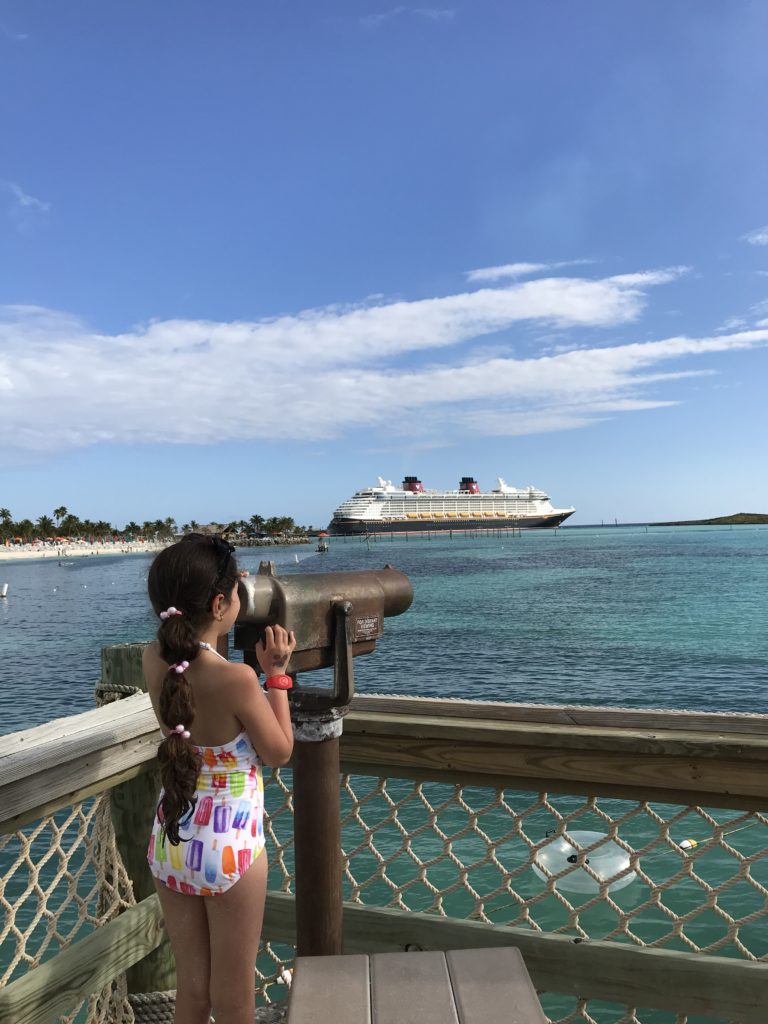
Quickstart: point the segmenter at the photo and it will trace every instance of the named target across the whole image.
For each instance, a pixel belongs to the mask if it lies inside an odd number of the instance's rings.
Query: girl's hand
[[[257,659],[266,678],[276,675],[285,673],[288,663],[296,645],[296,639],[293,632],[288,633],[281,625],[267,626],[265,630],[265,640],[257,643],[255,648]]]

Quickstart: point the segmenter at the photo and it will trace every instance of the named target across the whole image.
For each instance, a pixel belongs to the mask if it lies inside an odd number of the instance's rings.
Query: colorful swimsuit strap
[[[203,649],[207,650],[215,655],[221,659],[227,661],[227,659],[216,650],[213,646],[206,642],[199,642],[199,647]]]

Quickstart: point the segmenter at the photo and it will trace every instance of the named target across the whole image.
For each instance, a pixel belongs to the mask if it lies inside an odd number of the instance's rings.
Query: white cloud
[[[0,187],[10,199],[6,208],[9,216],[16,224],[18,230],[25,231],[44,221],[52,208],[51,204],[25,192],[20,185],[13,181],[0,179]]]
[[[578,260],[551,262],[545,263],[519,262],[492,267],[480,268],[466,272],[465,276],[469,282],[495,282],[507,279],[516,279],[566,267],[591,264],[595,260],[585,259]]]
[[[17,32],[7,27],[4,23],[0,23],[0,32],[7,38],[17,42],[21,42],[25,41],[29,38],[29,34]]]
[[[766,225],[741,236],[741,240],[753,245],[757,245],[761,246],[768,245],[768,225]]]
[[[369,29],[375,29],[385,23],[401,16],[414,16],[434,22],[446,22],[454,19],[455,13],[454,9],[432,8],[412,8],[405,5],[399,5],[384,11],[366,15],[359,17],[360,24]]]
[[[24,192],[22,188],[15,182],[7,181],[2,182],[15,198],[17,204],[22,208],[32,209],[45,213],[49,212],[51,208],[51,204],[43,201],[35,197]]]
[[[401,5],[383,12],[374,13],[360,17],[360,23],[367,28],[375,28],[387,21],[399,16],[407,11],[406,7]]]
[[[358,437],[365,428],[406,433],[415,442],[443,441],[467,432],[512,434],[575,428],[605,417],[658,408],[678,399],[667,390],[683,377],[709,371],[689,365],[692,358],[768,345],[768,330],[752,330],[705,338],[682,337],[601,347],[580,347],[555,354],[520,353],[509,336],[501,347],[488,346],[487,335],[526,322],[561,325],[574,330],[630,324],[644,309],[647,289],[674,278],[678,271],[656,271],[602,279],[550,278],[411,302],[317,309],[268,320],[224,323],[183,320],[151,322],[115,336],[98,332],[71,316],[31,306],[5,307],[0,320],[0,431],[6,451],[48,452],[105,442],[154,444]]]
[[[455,16],[456,11],[452,9],[432,8],[414,8],[413,13],[418,16],[434,21],[443,22],[452,20]]]

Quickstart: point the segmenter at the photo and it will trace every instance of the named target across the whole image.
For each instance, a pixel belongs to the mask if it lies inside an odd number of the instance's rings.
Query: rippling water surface
[[[254,571],[262,557],[273,557],[282,573],[362,569],[391,563],[411,576],[415,593],[413,608],[402,617],[388,620],[376,654],[355,660],[359,689],[371,692],[461,696],[540,702],[561,702],[768,712],[768,631],[765,626],[768,591],[768,528],[576,528],[499,537],[461,536],[370,541],[333,539],[330,553],[318,555],[309,547],[240,551],[242,565]],[[132,555],[0,564],[0,583],[9,583],[8,599],[0,602],[0,732],[12,731],[93,706],[93,687],[99,677],[101,646],[152,638],[156,625],[146,597],[146,575],[152,556]]]
[[[385,636],[374,655],[355,660],[360,691],[476,697],[523,701],[768,712],[768,631],[765,627],[768,586],[768,528],[639,528],[572,529],[511,536],[362,541],[334,539],[328,555],[315,554],[311,547],[240,551],[241,564],[254,572],[263,556],[276,560],[278,573],[341,571],[394,565],[410,575],[416,593],[411,611],[386,623]],[[0,732],[12,731],[93,707],[93,688],[100,675],[100,649],[108,644],[151,639],[157,626],[146,597],[146,576],[152,556],[113,556],[0,564],[0,584],[9,583],[9,599],[0,602]],[[548,930],[563,926],[562,907],[553,894],[542,898],[540,881],[527,866],[528,848],[515,839],[503,853],[506,864],[520,869],[515,888],[535,905],[538,924]],[[750,868],[755,881],[768,886],[768,865],[761,853],[762,829],[741,827],[736,819],[732,842],[744,855],[760,858]],[[734,871],[734,860],[716,849],[696,866],[711,886],[723,885]],[[713,910],[686,926],[701,946],[718,941],[725,926]],[[729,893],[738,916],[761,912],[760,890],[741,881]],[[680,854],[666,848],[643,857],[644,869],[663,878],[680,869]],[[622,838],[639,850],[656,835],[655,827],[639,814],[622,827]],[[684,880],[664,898],[680,914],[701,903],[701,893]],[[669,930],[669,921],[651,908],[632,926],[648,942]],[[690,835],[703,843],[711,831],[694,813],[674,824],[675,841]],[[616,921],[599,906],[582,919],[593,938],[609,934]],[[520,912],[503,894],[488,901],[486,912],[502,924]],[[526,818],[527,833],[538,842],[555,824],[542,808]],[[636,882],[615,895],[618,904],[627,910],[646,898],[648,890]],[[740,935],[761,956],[768,949],[759,923],[742,927]],[[419,829],[424,808],[416,801],[401,811],[401,821],[411,832]],[[491,867],[472,877],[479,892],[492,893],[500,884]],[[491,810],[482,827],[505,836],[511,825],[501,812]],[[473,910],[461,888],[447,901],[448,912],[461,916]],[[446,831],[463,829],[467,821],[454,808],[440,818]],[[547,996],[547,1007],[555,1019],[570,1012],[569,1000]],[[554,797],[560,813],[569,814],[584,802],[578,798]],[[643,1013],[646,1024],[671,1024],[674,1014]],[[404,867],[390,866],[391,875],[411,884],[411,862]],[[589,1006],[599,1024],[613,1024],[616,1013],[602,1014],[593,1000]],[[515,809],[536,801],[535,794],[510,793]],[[392,893],[381,883],[383,892],[369,891],[367,901],[387,903]],[[406,798],[409,783],[393,779],[389,794]],[[442,867],[434,877],[442,887],[451,885],[450,868]],[[602,799],[600,807],[619,816],[627,809]],[[462,849],[460,840],[455,849],[470,861],[485,852]],[[7,874],[11,850],[0,856],[0,873]],[[580,827],[604,827],[604,822],[579,819]],[[421,906],[416,890],[408,895],[414,909],[427,909]],[[24,884],[21,876],[12,880],[8,893]],[[383,850],[388,840],[382,833],[376,841]],[[350,833],[345,846],[360,840]]]

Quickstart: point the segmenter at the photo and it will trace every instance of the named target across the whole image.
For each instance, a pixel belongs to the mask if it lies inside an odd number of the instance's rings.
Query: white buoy
[[[9,587],[8,583],[4,583],[0,589],[0,598],[6,599],[7,597]]]
[[[537,876],[544,881],[579,863],[580,857],[585,857],[580,865],[556,881],[556,886],[561,890],[595,894],[600,893],[600,883],[613,878],[630,867],[630,855],[620,846],[605,834],[591,831],[572,831],[557,837],[537,851],[532,867]],[[634,870],[627,873],[609,883],[608,892],[619,890],[630,884],[636,877]],[[600,846],[585,855],[578,852],[576,844],[583,849],[591,846],[601,840],[605,840]],[[585,862],[600,881],[592,877],[583,867]]]

